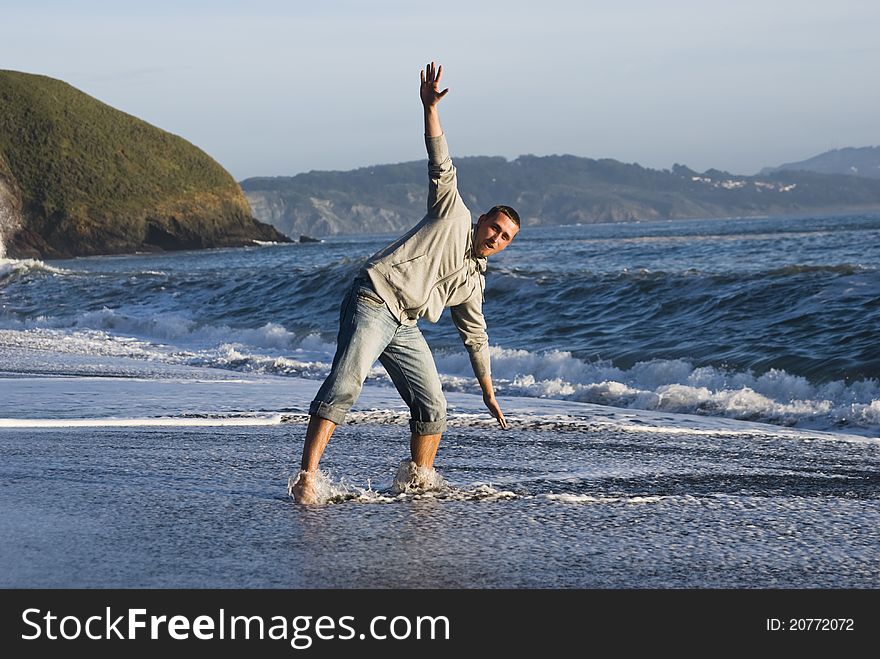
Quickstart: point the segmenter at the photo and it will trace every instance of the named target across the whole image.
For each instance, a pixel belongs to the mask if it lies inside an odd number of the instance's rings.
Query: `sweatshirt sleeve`
[[[476,289],[473,294],[463,303],[450,308],[453,321],[468,352],[474,374],[478,378],[491,374],[488,344],[487,326],[482,310],[481,293]]]
[[[435,137],[425,137],[428,156],[429,187],[427,201],[427,213],[429,217],[440,218],[452,215],[460,201],[457,186],[457,175],[456,170],[449,155],[445,134]]]

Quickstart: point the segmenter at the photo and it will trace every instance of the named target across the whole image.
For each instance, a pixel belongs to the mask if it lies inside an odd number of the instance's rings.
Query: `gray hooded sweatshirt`
[[[471,214],[458,193],[456,170],[449,155],[445,135],[431,138],[426,136],[429,179],[427,213],[419,223],[396,241],[373,255],[363,267],[376,291],[399,321],[412,326],[423,316],[433,323],[438,321],[445,307],[450,307],[453,321],[469,354],[474,373],[478,378],[491,373],[485,320],[482,309],[487,259],[472,255],[472,227]]]

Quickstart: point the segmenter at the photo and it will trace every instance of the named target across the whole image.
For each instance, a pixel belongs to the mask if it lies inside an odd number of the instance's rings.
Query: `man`
[[[519,231],[519,216],[509,206],[497,206],[481,216],[475,226],[457,190],[456,171],[449,156],[437,109],[438,102],[450,91],[438,89],[443,68],[430,63],[421,74],[420,96],[423,103],[429,175],[427,215],[401,238],[372,256],[361,270],[341,306],[337,349],[330,373],[310,406],[310,416],[299,475],[288,484],[291,495],[302,504],[317,503],[316,478],[319,461],[333,432],[358,397],[367,374],[377,358],[382,363],[411,412],[411,461],[408,465],[411,479],[431,473],[441,436],[446,427],[446,402],[430,350],[416,323],[421,316],[436,323],[445,307],[450,307],[453,320],[467,350],[487,408],[503,428],[508,427],[494,393],[490,371],[486,325],[482,310],[486,258],[505,249]]]

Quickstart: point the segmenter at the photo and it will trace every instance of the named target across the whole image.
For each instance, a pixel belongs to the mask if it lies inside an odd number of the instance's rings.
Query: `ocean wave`
[[[66,270],[48,265],[41,260],[33,259],[14,259],[0,258],[0,286],[8,281],[31,272],[45,272],[53,274],[67,274]]]
[[[876,267],[859,264],[845,263],[826,265],[798,264],[787,265],[779,268],[771,269],[765,273],[769,276],[786,276],[802,274],[821,274],[825,273],[847,275],[876,271]]]
[[[784,260],[726,261],[713,274],[711,261],[665,259],[664,265],[694,265],[686,270],[654,269],[633,265],[609,267],[590,259],[560,258],[555,270],[545,259],[492,267],[487,282],[485,309],[493,341],[504,346],[568,350],[581,359],[600,356],[624,367],[656,359],[689,359],[697,366],[724,364],[735,371],[779,369],[817,381],[876,377],[879,360],[874,337],[880,311],[875,302],[880,291],[879,271],[861,263],[848,251],[824,266],[804,260],[788,266]],[[236,343],[284,355],[313,333],[330,342],[336,330],[339,304],[364,258],[330,243],[317,250],[259,248],[210,254],[194,253],[178,257],[103,257],[63,264],[70,272],[36,262],[6,262],[8,272],[26,273],[6,280],[0,326],[93,329],[175,344],[187,349]],[[438,325],[422,324],[423,333],[434,347],[453,348],[459,345],[447,319]]]
[[[0,345],[7,351],[15,349],[32,353],[37,352],[47,354],[96,356],[111,358],[127,358],[162,361],[167,363],[180,362],[175,357],[182,354],[166,346],[128,336],[120,336],[98,330],[76,330],[28,327],[20,329],[0,329]]]
[[[704,415],[823,430],[854,428],[873,433],[880,431],[880,381],[872,379],[851,382],[837,381],[815,384],[804,378],[775,368],[761,374],[731,371],[716,367],[696,367],[687,360],[654,360],[637,363],[628,369],[620,369],[607,362],[585,362],[564,351],[535,352],[494,347],[490,349],[495,390],[501,395],[559,399],[599,404],[623,408]],[[446,390],[475,391],[466,354],[438,354],[437,361]]]
[[[136,308],[124,309],[105,307],[96,310],[81,312],[72,317],[40,316],[22,319],[8,316],[2,320],[8,329],[42,331],[56,331],[55,336],[67,336],[71,338],[97,337],[101,341],[105,340],[112,341],[140,339],[143,344],[157,344],[162,341],[168,341],[179,347],[202,347],[208,345],[235,344],[246,345],[251,349],[258,348],[285,350],[293,348],[320,348],[324,353],[327,344],[311,334],[306,336],[289,331],[279,323],[268,322],[261,326],[252,328],[199,322],[186,312],[169,311],[154,313]]]
[[[696,366],[688,360],[648,360],[622,369],[607,361],[585,361],[564,350],[532,351],[490,347],[494,387],[499,396],[568,400],[620,408],[691,414],[760,422],[817,430],[833,430],[880,436],[880,381],[874,379],[817,383],[777,368],[760,373],[730,370],[714,366]],[[226,327],[192,327],[185,322],[165,319],[164,330],[176,338],[171,344],[120,334],[118,322],[113,330],[76,330],[50,329],[0,330],[0,346],[51,353],[130,358],[189,367],[205,367],[229,371],[322,380],[329,372],[336,345],[313,333],[300,338],[280,326],[268,324],[260,328],[237,330]],[[445,391],[479,393],[465,350],[435,350],[435,359]],[[384,369],[376,363],[368,375],[368,383],[393,387]],[[142,324],[134,323],[133,328],[144,330]],[[162,333],[153,325],[149,330]]]
[[[780,277],[804,274],[822,274],[847,275],[876,272],[877,268],[871,265],[844,262],[833,264],[790,264],[780,267],[773,267],[761,269],[744,268],[735,271],[690,267],[678,270],[656,269],[644,267],[626,267],[612,271],[597,271],[587,264],[573,271],[570,264],[564,270],[522,266],[511,268],[502,268],[492,269],[492,277],[506,281],[507,285],[529,281],[544,283],[555,280],[570,281],[574,273],[580,278],[611,281],[615,280],[674,279],[682,277],[704,276],[738,280],[745,278],[752,279],[760,279],[766,277]]]

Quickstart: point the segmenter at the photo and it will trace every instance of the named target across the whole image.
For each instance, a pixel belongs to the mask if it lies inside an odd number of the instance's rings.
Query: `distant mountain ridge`
[[[0,251],[5,247],[8,256],[53,258],[82,255],[246,245],[256,240],[277,241],[288,239],[275,229],[256,220],[236,180],[212,158],[187,141],[111,107],[61,81],[43,76],[11,71],[0,71]]]
[[[499,157],[453,157],[458,173],[460,194],[475,216],[499,202],[516,207],[525,225],[542,225],[787,214],[848,208],[880,208],[880,181],[837,174],[827,175],[804,171],[783,171],[754,176],[741,176],[713,169],[700,173],[678,163],[669,170],[655,170],[610,159],[599,160],[568,155],[543,156],[523,155],[512,161]],[[289,236],[401,231],[413,225],[425,212],[427,177],[425,160],[340,171],[314,171],[290,177],[256,177],[240,182],[256,216]]]
[[[870,178],[880,178],[880,146],[871,146],[869,147],[850,147],[831,150],[801,161],[783,164],[776,167],[767,167],[761,170],[760,175],[766,175],[773,172],[782,171],[801,170],[827,174],[840,174],[858,176]]]

